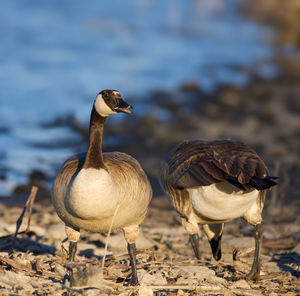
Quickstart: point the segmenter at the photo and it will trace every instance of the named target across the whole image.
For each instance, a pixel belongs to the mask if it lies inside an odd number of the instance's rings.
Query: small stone
[[[153,296],[153,290],[144,283],[142,283],[138,291],[138,296]]]
[[[231,285],[231,288],[244,289],[250,289],[250,286],[246,280],[242,279],[240,280],[239,280],[235,282]]]
[[[209,283],[219,284],[225,286],[227,285],[227,280],[221,277],[217,276],[212,276],[214,277],[210,277],[208,280]]]
[[[161,285],[167,285],[167,281],[160,273],[152,274],[152,275],[145,271],[146,270],[142,270],[138,272],[138,278],[141,284],[152,285],[160,286]]]

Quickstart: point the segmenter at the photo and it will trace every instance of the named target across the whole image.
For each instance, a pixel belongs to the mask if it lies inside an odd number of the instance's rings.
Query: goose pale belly
[[[195,213],[203,217],[216,221],[229,221],[243,216],[247,211],[255,210],[257,197],[259,196],[259,192],[255,189],[246,191],[239,190],[238,192],[234,186],[225,181],[220,183],[194,188],[187,189],[189,193],[193,209],[194,209]]]
[[[79,173],[69,185],[68,189],[64,197],[64,206],[59,209],[61,219],[67,224],[75,228],[83,229],[94,232],[107,232],[112,222],[113,217],[117,207],[118,207],[114,220],[113,229],[121,228],[133,224],[139,224],[145,216],[148,204],[147,184],[140,184],[138,187],[134,179],[132,181],[134,184],[127,183],[125,190],[113,180],[106,170],[82,169]]]

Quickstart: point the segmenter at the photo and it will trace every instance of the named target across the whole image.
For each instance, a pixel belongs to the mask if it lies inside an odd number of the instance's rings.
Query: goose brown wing
[[[227,140],[207,141],[196,140],[192,141],[185,141],[176,146],[168,155],[166,160],[168,164],[170,181],[172,185],[178,188],[189,188],[199,186],[203,186],[227,180],[237,186],[241,185],[241,189],[245,185],[251,185],[252,180],[258,180],[266,178],[266,167],[264,163],[258,156],[253,149],[241,142]]]

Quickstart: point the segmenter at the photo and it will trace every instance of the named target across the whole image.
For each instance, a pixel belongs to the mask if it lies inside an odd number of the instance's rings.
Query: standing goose
[[[163,189],[168,196],[171,203],[180,215],[182,224],[188,233],[195,255],[199,259],[199,224],[203,226],[204,231],[209,241],[214,258],[219,261],[221,257],[221,239],[225,222],[241,217],[254,227],[255,251],[252,267],[246,279],[258,279],[260,272],[260,253],[262,237],[261,214],[267,189],[276,184],[275,177],[268,176],[266,166],[253,149],[241,142],[229,140],[204,141],[200,140],[188,140],[180,143],[171,150],[162,162],[160,177],[160,183]]]
[[[118,91],[112,90],[104,90],[97,95],[91,113],[89,133],[89,144],[87,152],[75,155],[68,159],[62,166],[54,181],[52,193],[52,200],[58,215],[66,225],[66,232],[69,242],[69,260],[73,261],[77,250],[77,242],[80,236],[80,229],[92,232],[107,233],[112,223],[112,230],[122,228],[127,243],[132,272],[130,283],[135,286],[138,282],[136,267],[136,248],[135,243],[139,229],[139,224],[144,220],[148,206],[152,197],[152,190],[146,175],[137,161],[132,157],[124,153],[118,152],[102,153],[102,145],[103,127],[106,119],[109,115],[121,112],[129,113],[132,106],[123,101]]]

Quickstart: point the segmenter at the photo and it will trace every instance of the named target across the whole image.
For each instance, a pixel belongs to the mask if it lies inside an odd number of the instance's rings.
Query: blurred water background
[[[61,162],[78,148],[80,140],[78,133],[63,124],[52,124],[62,118],[70,118],[87,125],[93,100],[98,91],[107,88],[118,89],[127,101],[133,102],[137,113],[150,106],[145,103],[149,93],[159,90],[174,92],[182,85],[191,82],[197,84],[205,94],[212,92],[220,85],[246,85],[254,74],[265,79],[275,78],[280,70],[274,62],[274,30],[270,27],[244,16],[241,12],[241,6],[246,2],[241,0],[222,1],[218,0],[192,1],[168,0],[163,1],[139,0],[124,1],[120,0],[101,1],[93,0],[86,2],[78,0],[29,1],[23,0],[16,1],[2,0],[0,12],[0,160],[0,195],[9,194],[15,185],[27,181],[29,174],[35,169],[43,171],[51,179]],[[109,120],[122,121],[125,117],[120,115]],[[156,115],[164,117],[164,112]]]

